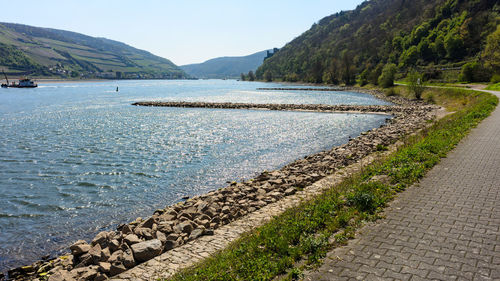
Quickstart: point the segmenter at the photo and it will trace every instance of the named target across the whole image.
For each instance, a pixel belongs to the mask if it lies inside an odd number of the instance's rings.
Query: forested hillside
[[[407,71],[414,69],[425,74],[425,79],[444,80],[456,80],[462,70],[461,80],[489,81],[493,72],[500,73],[498,51],[495,47],[500,36],[500,31],[497,27],[500,22],[500,5],[498,0],[370,0],[361,4],[353,11],[342,12],[323,18],[310,29],[289,43],[259,68],[256,73],[258,78],[267,80],[280,79],[288,81],[301,81],[317,83],[354,84],[357,80],[363,84],[370,82],[376,85],[385,65],[392,64],[402,77]]]
[[[42,28],[18,24],[0,23],[0,67],[12,75],[28,75],[61,77],[108,78],[183,78],[187,75],[179,68],[167,59],[156,56],[146,51],[134,48],[123,43],[103,38],[96,38],[73,32],[46,28]]]

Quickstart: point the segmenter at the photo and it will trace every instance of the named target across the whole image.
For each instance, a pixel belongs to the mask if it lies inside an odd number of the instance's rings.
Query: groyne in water
[[[231,103],[191,102],[171,102],[149,101],[132,103],[132,105],[137,106],[166,107],[197,108],[228,109],[258,109],[284,111],[302,111],[325,112],[345,112],[368,113],[383,113],[391,115],[410,113],[416,110],[416,106],[393,106],[371,105],[335,105],[313,104],[264,104],[242,103]]]
[[[273,88],[258,88],[255,90],[274,91],[343,91],[346,89],[342,88],[284,88],[277,87]]]
[[[394,115],[383,126],[366,132],[343,145],[299,159],[275,171],[265,171],[254,179],[239,183],[235,182],[225,187],[171,206],[155,211],[151,217],[145,219],[139,218],[132,222],[118,226],[116,231],[102,231],[90,243],[82,240],[75,243],[70,247],[67,255],[46,261],[41,261],[29,266],[18,268],[9,272],[10,277],[19,280],[32,280],[42,275],[69,279],[88,280],[103,280],[108,277],[115,276],[123,272],[172,249],[205,235],[213,235],[214,230],[290,195],[346,166],[354,163],[383,147],[392,144],[402,137],[424,127],[428,121],[434,118],[437,107],[417,105],[405,106],[355,106],[275,104],[214,103],[186,102],[138,102],[133,105],[184,107],[242,109],[293,110],[303,110],[323,112],[376,112]]]

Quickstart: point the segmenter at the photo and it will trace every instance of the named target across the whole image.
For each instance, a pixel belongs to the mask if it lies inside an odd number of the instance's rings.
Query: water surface
[[[90,238],[101,230],[112,229],[118,224],[151,215],[154,210],[178,202],[182,197],[200,194],[225,186],[226,182],[252,178],[265,169],[272,170],[305,156],[347,142],[348,138],[384,123],[386,116],[376,115],[212,109],[156,108],[130,106],[132,102],[148,100],[274,103],[372,104],[387,104],[368,95],[348,92],[256,91],[260,87],[283,87],[278,84],[212,80],[193,81],[121,81],[86,83],[64,83],[42,84],[36,89],[0,89],[0,238],[0,270],[28,263],[44,255],[57,253],[74,240]]]

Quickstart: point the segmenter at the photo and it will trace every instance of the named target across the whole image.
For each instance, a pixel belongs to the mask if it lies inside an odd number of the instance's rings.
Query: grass
[[[343,244],[352,237],[356,229],[366,221],[378,219],[378,212],[399,192],[416,182],[443,157],[474,127],[491,113],[498,103],[498,99],[493,95],[460,90],[438,89],[431,91],[437,103],[443,102],[448,106],[455,109],[455,113],[438,121],[429,128],[404,140],[405,145],[385,159],[368,166],[359,174],[353,176],[314,199],[303,203],[296,208],[289,210],[231,244],[229,248],[211,257],[200,264],[175,275],[171,280],[272,280],[278,276],[286,280],[294,280],[300,277],[304,267],[318,264],[330,248]],[[388,175],[391,183],[369,181],[375,175]],[[301,266],[296,266],[300,260]],[[400,93],[405,93],[399,88]]]
[[[492,84],[487,87],[486,90],[500,91],[500,83],[495,83],[497,84]]]

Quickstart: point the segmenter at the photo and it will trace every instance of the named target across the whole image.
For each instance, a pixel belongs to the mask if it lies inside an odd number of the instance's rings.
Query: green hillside
[[[261,79],[280,79],[288,81],[303,81],[317,83],[339,83],[352,84],[358,79],[362,84],[371,82],[376,84],[384,66],[388,64],[394,64],[401,77],[412,68],[425,74],[425,78],[440,81],[456,80],[462,70],[462,66],[466,63],[471,75],[460,76],[465,80],[489,80],[494,72],[500,73],[498,51],[493,47],[498,39],[500,31],[495,32],[500,21],[500,5],[498,0],[372,0],[363,2],[353,11],[342,12],[323,18],[310,29],[289,43],[257,70],[257,77]]]
[[[192,64],[181,66],[179,67],[190,75],[199,78],[216,78],[220,79],[225,78],[239,78],[241,73],[247,73],[250,71],[255,71],[262,63],[267,54],[267,51],[263,51],[248,56],[232,57],[223,57],[211,59],[199,64]]]
[[[119,42],[103,38],[96,38],[73,32],[8,23],[0,23],[0,68],[13,75],[31,75],[43,77],[122,78],[185,78],[186,74],[169,60],[154,55],[146,51],[140,50]]]

